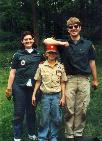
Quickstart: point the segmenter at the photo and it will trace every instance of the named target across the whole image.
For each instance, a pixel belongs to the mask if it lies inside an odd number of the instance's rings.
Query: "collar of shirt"
[[[27,50],[30,54],[33,50],[33,48],[29,48],[31,49],[24,49]]]
[[[28,53],[38,53],[38,50],[34,48],[31,49],[25,49],[20,51],[25,54],[25,53],[29,54]],[[31,51],[29,52],[28,50],[29,50]]]
[[[78,39],[77,43],[84,42],[84,38],[81,36],[79,40]],[[74,43],[74,42],[70,37],[68,40],[69,43]]]
[[[50,66],[48,61],[47,59],[44,63],[45,66]],[[58,64],[58,62],[57,60],[54,66]]]

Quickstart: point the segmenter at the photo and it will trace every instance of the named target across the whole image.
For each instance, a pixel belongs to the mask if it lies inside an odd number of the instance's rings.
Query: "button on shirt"
[[[61,81],[67,81],[67,77],[65,72],[64,67],[61,63],[57,62],[56,63],[54,66],[55,67],[51,67],[48,62],[49,61],[45,61],[43,64],[39,64],[39,66],[35,75],[34,79],[37,80],[41,80],[41,84],[40,88],[43,93],[44,93],[60,92],[61,90]]]

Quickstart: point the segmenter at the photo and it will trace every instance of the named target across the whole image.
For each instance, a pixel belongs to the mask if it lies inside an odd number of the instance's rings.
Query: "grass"
[[[11,124],[12,120],[12,102],[7,101],[5,97],[5,91],[7,84],[8,71],[3,69],[0,69],[0,141],[5,141],[3,140],[9,141],[11,140],[12,134],[12,128]]]
[[[92,88],[91,93],[91,101],[88,109],[87,116],[87,121],[85,130],[85,134],[89,136],[98,136],[102,141],[102,73],[101,69],[102,71],[102,66],[98,65],[97,67],[98,73],[99,87],[95,92]]]
[[[7,100],[5,96],[5,92],[7,85],[7,81],[9,73],[9,67],[7,67],[11,64],[6,64],[4,61],[2,66],[1,64],[0,71],[0,141],[12,141],[13,139],[13,131],[12,127],[13,113],[13,104],[12,100],[10,101]],[[100,65],[98,65],[97,68],[98,72],[98,76],[100,84],[98,89],[96,91],[92,90],[91,91],[91,101],[88,109],[87,116],[87,120],[85,129],[84,134],[86,136],[96,136],[100,138],[102,140],[102,106],[102,70],[102,66]],[[6,60],[6,58],[10,58],[7,60],[11,60],[11,55],[8,53],[4,53],[2,56],[0,53],[0,60],[2,60],[2,58]],[[23,137],[24,141],[28,141],[27,136],[26,130],[25,128]],[[60,136],[64,136],[63,135],[63,127],[61,127],[61,132]],[[59,141],[64,141],[63,138]],[[10,63],[10,61],[7,62]]]

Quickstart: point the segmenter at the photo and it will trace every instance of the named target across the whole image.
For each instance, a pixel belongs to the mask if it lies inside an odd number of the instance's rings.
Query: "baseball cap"
[[[46,44],[46,52],[57,52],[57,46],[52,44],[48,44],[47,46]]]

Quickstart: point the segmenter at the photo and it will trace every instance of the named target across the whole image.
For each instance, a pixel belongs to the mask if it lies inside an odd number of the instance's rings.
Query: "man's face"
[[[79,34],[81,30],[81,26],[78,24],[70,24],[68,27],[68,31],[70,35],[70,36],[75,37],[77,37]]]

